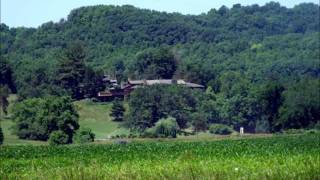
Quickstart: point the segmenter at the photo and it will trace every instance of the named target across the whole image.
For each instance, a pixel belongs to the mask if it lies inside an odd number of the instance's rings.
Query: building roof
[[[172,80],[170,79],[165,79],[161,80],[146,80],[146,84],[148,85],[161,84],[172,84]]]
[[[129,80],[129,82],[128,80],[129,84],[135,85],[139,85],[144,84],[144,80]]]
[[[188,83],[184,84],[188,87],[193,88],[204,88],[204,86],[202,85],[197,84],[193,83],[186,82]]]
[[[173,84],[184,85],[191,88],[204,88],[204,86],[202,85],[197,84],[188,82],[185,82],[185,81],[181,79],[177,80],[169,79],[157,79],[155,80],[129,80],[128,83],[132,85],[146,85],[163,84]]]

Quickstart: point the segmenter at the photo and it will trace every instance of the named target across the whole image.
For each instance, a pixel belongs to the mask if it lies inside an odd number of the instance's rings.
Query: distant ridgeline
[[[237,4],[230,8],[224,6],[199,15],[184,15],[177,13],[166,13],[136,8],[128,5],[122,6],[107,6],[103,5],[86,7],[82,7],[71,11],[67,18],[56,23],[48,22],[37,28],[11,28],[1,23],[1,61],[9,64],[12,72],[12,80],[18,93],[23,97],[37,97],[49,94],[58,94],[59,84],[56,78],[59,64],[59,60],[63,59],[61,53],[72,43],[80,42],[83,47],[83,56],[79,59],[84,61],[86,66],[97,72],[112,74],[119,80],[124,81],[128,78],[137,79],[183,79],[187,81],[212,87],[216,93],[232,90],[231,86],[225,89],[226,86],[244,82],[253,85],[261,85],[271,81],[276,81],[286,86],[304,79],[319,79],[319,5],[308,3],[304,3],[291,8],[286,8],[275,2],[270,2],[263,6],[254,5],[244,6]]]

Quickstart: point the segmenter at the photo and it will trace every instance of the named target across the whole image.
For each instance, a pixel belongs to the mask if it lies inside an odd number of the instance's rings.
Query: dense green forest
[[[205,93],[191,92],[170,87],[154,87],[139,90],[149,92],[136,92],[128,103],[135,108],[134,104],[140,104],[142,99],[158,108],[158,114],[146,104],[146,109],[135,109],[131,117],[125,118],[129,122],[133,122],[130,127],[141,129],[141,125],[134,124],[139,119],[146,119],[147,124],[142,129],[150,128],[161,118],[173,115],[181,129],[193,125],[206,130],[210,123],[228,124],[237,130],[241,125],[254,132],[268,132],[288,128],[313,127],[320,119],[319,85],[320,71],[320,20],[319,4],[304,3],[288,9],[273,1],[263,6],[254,5],[243,6],[236,4],[231,9],[224,6],[199,15],[184,15],[177,13],[167,13],[136,8],[132,6],[107,6],[103,5],[79,8],[71,11],[67,18],[55,23],[47,22],[37,28],[10,28],[4,24],[0,25],[1,37],[1,80],[2,104],[6,104],[4,96],[10,92],[19,94],[20,99],[35,98],[51,95],[59,96],[68,94],[74,99],[94,97],[97,92],[104,88],[101,79],[103,73],[115,75],[118,80],[145,78],[180,78],[205,85],[207,89]],[[152,100],[160,90],[163,101]],[[169,92],[174,95],[175,101],[165,99],[170,97]],[[171,102],[179,102],[183,104],[175,104]],[[150,98],[144,98],[145,93]],[[173,109],[168,108],[169,104]]]

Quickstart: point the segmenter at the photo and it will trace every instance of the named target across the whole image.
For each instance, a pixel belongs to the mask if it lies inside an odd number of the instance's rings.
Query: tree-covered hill
[[[211,45],[216,45],[220,43],[221,53],[227,53],[230,55],[241,52],[249,47],[262,41],[267,37],[277,35],[284,35],[290,33],[309,34],[315,32],[319,32],[319,6],[314,4],[301,4],[291,9],[281,6],[277,3],[271,2],[263,6],[254,5],[250,6],[242,6],[238,4],[229,9],[224,6],[218,9],[213,9],[206,14],[196,15],[183,15],[176,13],[169,13],[140,9],[130,6],[106,6],[102,5],[87,7],[83,7],[73,10],[69,15],[66,20],[62,19],[59,23],[48,22],[37,28],[10,28],[3,24],[1,26],[1,55],[9,58],[12,63],[17,64],[17,61],[33,60],[38,59],[53,59],[55,53],[72,41],[79,40],[84,42],[87,49],[87,55],[86,59],[87,63],[93,66],[105,65],[104,68],[109,69],[112,62],[119,60],[127,62],[132,60],[137,52],[149,47],[158,47],[162,45],[176,46],[178,44],[182,44],[207,43]],[[206,56],[205,51],[202,56]]]
[[[103,5],[83,7],[71,11],[67,18],[56,23],[48,22],[37,28],[10,28],[4,24],[0,24],[1,42],[1,60],[0,64],[1,82],[1,96],[3,108],[9,91],[16,92],[21,99],[51,95],[69,95],[74,99],[79,99],[96,96],[97,92],[104,88],[101,81],[103,73],[115,75],[118,80],[163,78],[181,78],[196,83],[200,83],[208,87],[206,93],[195,95],[190,91],[185,91],[192,100],[190,107],[183,104],[177,107],[175,113],[167,110],[176,103],[161,104],[163,109],[157,107],[158,102],[168,102],[174,94],[178,102],[184,102],[183,90],[175,89],[169,94],[170,88],[159,87],[163,93],[158,97],[156,86],[136,94],[144,95],[150,91],[149,100],[157,100],[149,102],[158,108],[142,109],[136,120],[150,116],[153,121],[146,128],[150,128],[161,118],[165,118],[168,114],[177,119],[186,119],[186,125],[191,123],[204,127],[202,123],[219,123],[231,125],[235,128],[243,126],[255,132],[278,131],[282,128],[314,127],[320,120],[319,84],[320,72],[320,15],[319,4],[304,3],[288,9],[273,1],[263,6],[255,5],[243,6],[236,4],[231,9],[224,6],[199,15],[184,15],[177,13],[168,13],[136,8],[132,6],[107,6]],[[129,104],[143,104],[140,97],[134,97]],[[162,111],[154,114],[155,109]],[[162,101],[156,99],[163,97]]]
[[[45,88],[52,82],[61,51],[71,43],[80,41],[84,46],[85,52],[85,64],[111,74],[116,74],[123,79],[129,77],[136,78],[137,61],[141,61],[137,55],[140,52],[150,48],[157,48],[165,46],[172,51],[178,63],[175,76],[206,85],[216,86],[222,75],[230,71],[236,71],[247,77],[252,82],[262,82],[269,78],[276,78],[286,82],[288,78],[292,80],[297,80],[304,76],[319,77],[319,36],[320,26],[319,5],[308,3],[301,4],[292,8],[286,8],[275,2],[270,2],[263,6],[254,5],[248,6],[235,5],[230,9],[224,6],[199,15],[184,15],[176,13],[166,13],[136,8],[128,5],[122,6],[107,6],[103,5],[83,7],[71,11],[66,20],[62,19],[59,23],[48,22],[37,28],[11,28],[1,23],[1,59],[9,62],[18,91],[25,89],[25,84]]]

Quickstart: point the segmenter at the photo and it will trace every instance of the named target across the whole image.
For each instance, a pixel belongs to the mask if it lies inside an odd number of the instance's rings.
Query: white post
[[[243,135],[244,133],[244,128],[242,127],[240,127],[240,135]]]

